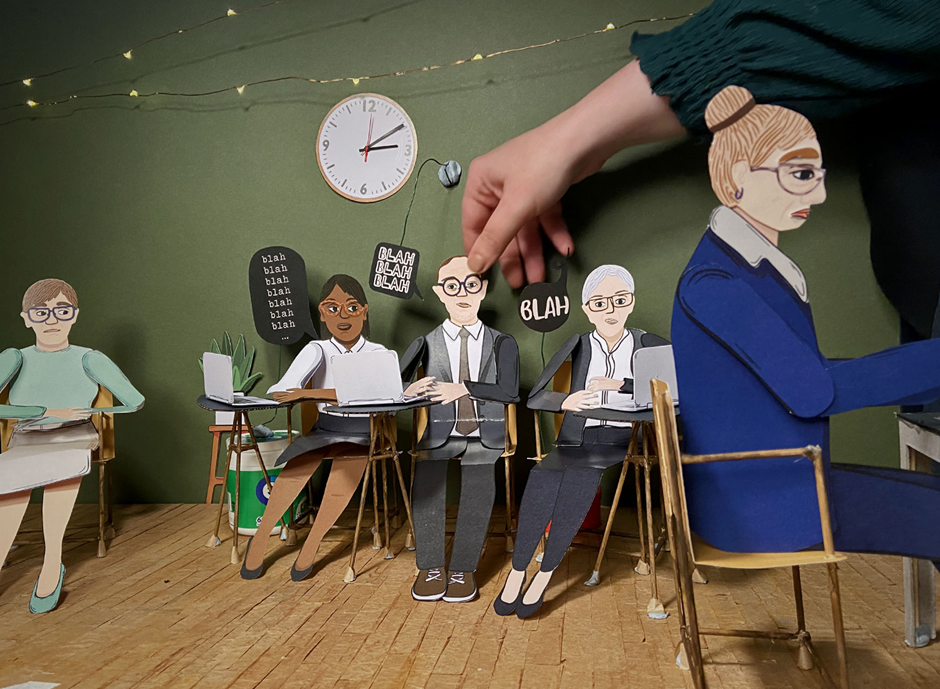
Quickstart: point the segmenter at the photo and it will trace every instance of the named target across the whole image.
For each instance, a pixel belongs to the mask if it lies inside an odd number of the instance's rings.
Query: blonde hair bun
[[[754,98],[749,89],[731,84],[718,92],[709,102],[706,108],[705,115],[706,124],[709,130],[714,133],[723,124],[734,118],[745,108],[753,108]]]

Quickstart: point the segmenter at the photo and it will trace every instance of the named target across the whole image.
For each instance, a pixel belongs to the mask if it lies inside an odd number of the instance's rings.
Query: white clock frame
[[[388,97],[373,93],[361,93],[345,98],[330,109],[319,127],[316,143],[316,154],[318,166],[325,181],[336,193],[352,201],[362,203],[372,203],[388,198],[404,186],[414,170],[417,157],[417,137],[413,123],[405,110],[396,102]],[[343,131],[343,122],[350,127],[355,120],[348,119],[356,115],[372,114],[384,114],[385,127],[403,124],[403,129],[381,142],[372,141],[381,145],[399,144],[398,153],[394,159],[390,158],[388,150],[375,150],[377,165],[369,171],[370,178],[365,180],[360,176],[356,182],[351,176],[355,171],[363,174],[367,172],[351,154],[362,155],[352,137],[359,135],[358,126],[356,135]],[[342,141],[344,159],[330,159],[330,149],[336,149],[332,141]],[[373,137],[381,137],[384,131],[379,127],[379,131],[373,130]],[[342,138],[330,138],[338,132],[342,132]],[[362,113],[357,101],[362,101]],[[362,140],[363,147],[370,142]],[[410,149],[410,157],[404,153]],[[362,194],[363,185],[367,191]],[[363,135],[369,132],[364,128]]]

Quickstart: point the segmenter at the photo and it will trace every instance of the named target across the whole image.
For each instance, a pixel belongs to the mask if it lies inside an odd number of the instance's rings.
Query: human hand
[[[432,386],[431,395],[433,400],[445,404],[451,403],[462,397],[469,395],[469,391],[463,383],[452,383],[436,381]]]
[[[601,391],[619,391],[625,382],[621,379],[616,379],[598,376],[590,379],[587,386],[587,390],[594,392]]]
[[[583,390],[568,395],[562,404],[562,410],[577,412],[598,407],[600,403],[598,396],[595,392],[588,390]]]
[[[546,234],[560,254],[570,255],[575,245],[562,216],[560,200],[570,186],[599,170],[609,157],[626,147],[672,138],[682,134],[684,129],[669,105],[668,98],[653,93],[647,76],[641,71],[639,61],[634,60],[609,78],[573,106],[542,125],[511,140],[473,161],[469,167],[462,205],[462,232],[470,270],[481,273],[498,261],[510,287],[544,280],[545,270],[539,227]]]
[[[417,397],[428,393],[436,379],[432,376],[428,376],[414,382],[407,387],[404,392],[404,397]]]
[[[295,402],[305,398],[305,390],[297,388],[291,388],[287,391],[277,391],[272,394],[274,400],[279,403]]]
[[[59,409],[47,409],[42,418],[56,418],[66,420],[84,420],[90,417],[93,412],[86,408],[78,407],[71,407]]]

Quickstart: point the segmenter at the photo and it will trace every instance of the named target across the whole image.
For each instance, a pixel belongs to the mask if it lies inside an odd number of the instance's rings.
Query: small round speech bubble
[[[519,315],[524,324],[531,329],[540,332],[549,332],[557,329],[565,323],[569,315],[570,307],[566,284],[567,276],[567,268],[566,261],[559,256],[551,262],[551,267],[561,272],[556,281],[548,283],[544,282],[530,284],[521,291],[519,302]]]
[[[307,288],[307,278],[304,260],[298,253],[286,247],[275,246],[259,250],[253,256],[249,265],[249,288],[253,315],[256,331],[263,340],[273,344],[286,345],[298,342],[307,333],[316,339],[318,335],[312,319]]]

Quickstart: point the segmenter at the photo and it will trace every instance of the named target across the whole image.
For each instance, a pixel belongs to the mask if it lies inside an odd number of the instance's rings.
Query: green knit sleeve
[[[97,383],[110,391],[123,405],[103,408],[95,408],[94,412],[105,413],[129,413],[139,410],[144,405],[144,397],[131,383],[119,368],[104,354],[95,350],[91,350],[84,355],[82,362],[85,373]]]
[[[13,348],[0,352],[0,391],[4,390],[11,383],[18,373],[22,365],[23,358],[20,351]],[[21,420],[42,417],[46,411],[45,407],[20,405],[0,404],[0,418]]]
[[[789,107],[816,121],[842,116],[895,95],[900,87],[921,85],[940,79],[940,3],[909,0],[717,0],[676,28],[654,35],[634,34],[631,47],[656,94],[666,96],[684,127],[694,134],[708,134],[703,115],[709,99],[728,84],[749,88],[758,103],[771,103]]]

